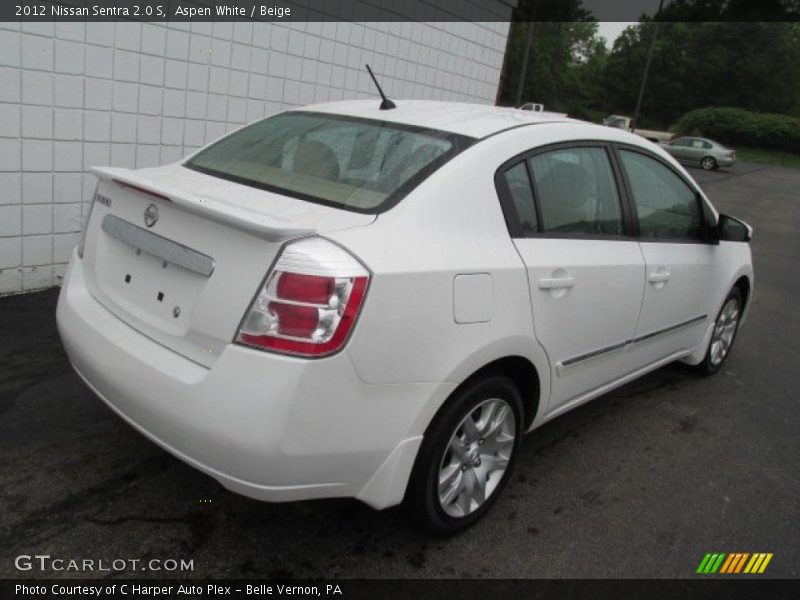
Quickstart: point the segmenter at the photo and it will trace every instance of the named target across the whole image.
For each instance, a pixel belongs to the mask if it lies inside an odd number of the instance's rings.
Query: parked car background
[[[537,112],[544,112],[544,105],[540,103],[529,102],[517,107],[521,110],[525,110]]]
[[[546,111],[544,104],[538,103],[529,102],[517,107],[522,110],[537,112],[547,112],[552,115],[555,115],[564,117],[568,116],[567,113],[561,113],[553,111]]]
[[[664,149],[682,163],[694,166],[699,166],[706,170],[712,170],[722,167],[732,166],[736,161],[736,154],[734,150],[728,148],[717,142],[706,138],[692,137],[681,137],[663,145]]]
[[[630,117],[621,115],[610,115],[602,121],[602,124],[609,127],[617,128],[632,132],[654,143],[666,142],[671,140],[675,137],[674,133],[654,130],[650,130],[638,128],[631,128],[632,120]]]

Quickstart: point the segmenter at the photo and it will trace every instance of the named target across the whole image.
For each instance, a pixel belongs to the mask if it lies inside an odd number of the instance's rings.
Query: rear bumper
[[[368,385],[360,380],[346,352],[321,360],[306,360],[266,353],[230,343],[210,368],[203,367],[147,338],[117,318],[92,297],[83,280],[83,262],[73,255],[60,295],[57,312],[58,329],[71,363],[93,391],[128,423],[175,456],[218,480],[224,487],[245,495],[271,502],[342,496],[356,497],[377,509],[401,502],[422,434],[414,423],[426,404],[450,393],[449,386],[442,384]]]

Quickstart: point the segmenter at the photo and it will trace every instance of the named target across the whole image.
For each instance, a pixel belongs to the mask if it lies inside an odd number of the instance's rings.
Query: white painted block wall
[[[501,22],[477,23],[248,23],[50,23],[0,23],[0,295],[58,285],[71,251],[77,240],[96,181],[86,170],[95,164],[139,168],[172,162],[240,125],[292,106],[376,95],[363,65],[370,62],[390,98],[445,99],[494,104],[510,24]]]

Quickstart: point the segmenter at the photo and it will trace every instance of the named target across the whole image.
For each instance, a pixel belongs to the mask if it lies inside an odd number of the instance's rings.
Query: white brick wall
[[[242,124],[292,106],[376,95],[363,65],[370,63],[389,97],[494,102],[505,50],[508,23],[349,23],[343,22],[273,23],[4,23],[0,23],[0,295],[58,284],[79,233],[96,181],[86,170],[95,164],[139,168],[172,162]],[[501,12],[511,8],[498,2]]]

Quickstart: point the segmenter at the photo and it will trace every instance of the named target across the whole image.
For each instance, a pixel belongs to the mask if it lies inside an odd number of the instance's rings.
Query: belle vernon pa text
[[[38,596],[50,594],[57,596],[95,596],[100,598],[115,596],[139,596],[166,597],[189,596],[197,597],[205,595],[211,596],[230,595],[234,592],[251,596],[284,596],[307,597],[342,596],[343,592],[339,584],[311,585],[293,585],[261,584],[238,586],[219,584],[197,585],[148,585],[127,583],[98,585],[69,585],[61,583],[49,585],[34,585],[16,584],[14,593],[18,596]]]

